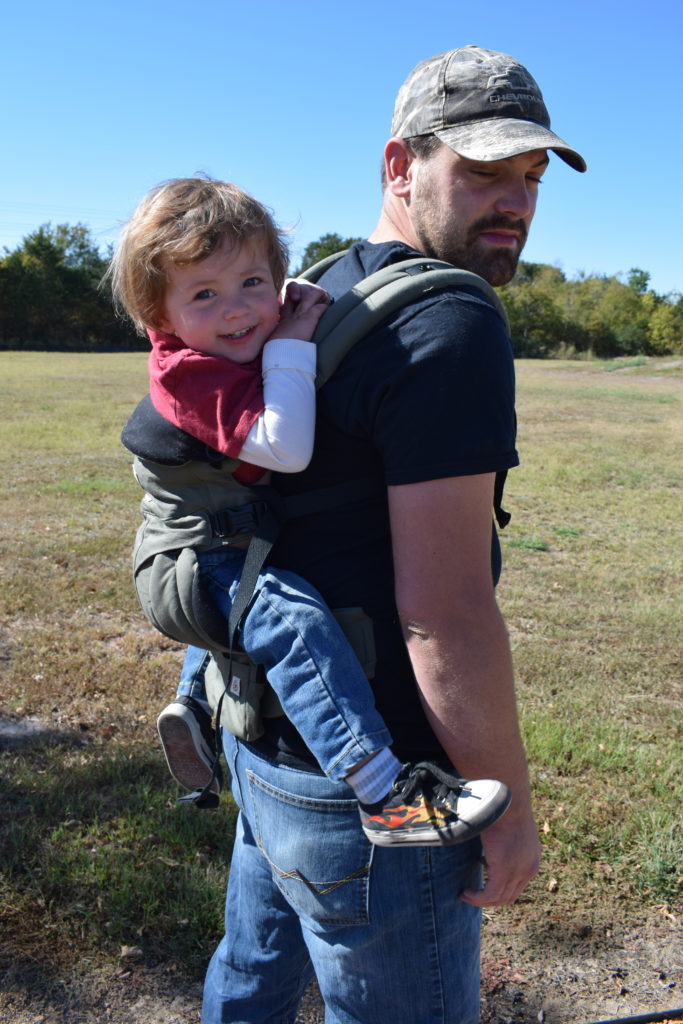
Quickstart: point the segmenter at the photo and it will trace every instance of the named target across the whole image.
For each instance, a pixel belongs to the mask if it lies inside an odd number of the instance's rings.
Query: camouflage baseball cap
[[[586,163],[580,155],[550,130],[550,118],[539,87],[526,68],[509,55],[471,45],[437,55],[422,62],[411,72],[398,93],[392,125],[392,135],[401,138],[433,134],[461,156],[478,161],[491,161],[509,158],[535,149],[550,149],[577,171],[586,171]]]

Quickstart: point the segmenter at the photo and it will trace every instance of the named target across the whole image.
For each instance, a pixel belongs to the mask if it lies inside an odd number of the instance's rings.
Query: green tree
[[[616,276],[579,274],[575,280],[567,280],[559,269],[546,265],[520,263],[515,279],[500,293],[507,307],[516,351],[521,355],[548,356],[558,351],[569,352],[589,351],[602,358],[648,351],[655,346],[671,346],[676,329],[676,317],[669,313],[657,312],[652,330],[650,321],[661,300],[648,290],[649,274],[637,268],[630,270],[627,285]]]
[[[135,344],[133,332],[116,319],[109,294],[100,290],[99,284],[108,262],[108,256],[102,255],[85,225],[58,225],[54,228],[48,223],[26,236],[20,245],[0,262],[0,346],[6,348],[61,349],[88,349],[128,347]]]
[[[510,324],[510,331],[516,356],[537,358],[550,356],[565,342],[566,324],[562,309],[562,287],[565,282],[564,274],[557,268],[547,265],[522,261],[512,282],[501,289],[500,296],[505,306]]]
[[[307,245],[302,255],[301,263],[293,273],[295,277],[311,266],[328,256],[349,248],[353,244],[361,239],[357,237],[342,238],[338,233],[328,233]]]
[[[655,300],[649,319],[648,328],[648,339],[649,351],[656,355],[676,354],[683,355],[683,296],[675,294],[665,299]]]
[[[501,297],[508,316],[515,355],[520,357],[537,358],[548,356],[560,345],[563,333],[563,322],[561,313],[553,299],[532,283],[524,282],[514,287],[507,286]]]
[[[628,274],[627,282],[627,286],[638,295],[643,295],[647,292],[651,274],[639,268],[631,268]]]
[[[647,342],[647,324],[649,316],[644,297],[614,276],[579,274],[576,280],[567,283],[565,287],[564,308],[569,328],[569,339],[576,351],[590,351],[599,357],[609,357],[646,351]]]

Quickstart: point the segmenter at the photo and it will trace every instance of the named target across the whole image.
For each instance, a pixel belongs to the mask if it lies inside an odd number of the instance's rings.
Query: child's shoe
[[[222,781],[220,767],[216,764],[217,758],[215,738],[210,716],[194,698],[180,696],[165,708],[158,717],[157,727],[170,773],[183,788],[192,791],[202,791],[211,783],[209,792],[218,795]]]
[[[447,773],[434,764],[422,762],[415,765],[405,764],[386,800],[370,806],[359,806],[363,830],[370,841],[380,846],[411,845],[435,846],[462,843],[479,834],[495,822],[505,811],[510,804],[511,794],[507,786],[495,780],[468,781]]]

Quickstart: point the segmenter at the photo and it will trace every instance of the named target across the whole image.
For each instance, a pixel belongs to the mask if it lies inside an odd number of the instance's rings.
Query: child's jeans
[[[342,780],[354,766],[391,743],[391,736],[375,707],[373,694],[364,672],[339,625],[319,594],[310,584],[291,572],[266,569],[259,574],[254,596],[239,630],[240,645],[253,662],[262,665],[286,715],[295,726],[327,776],[334,780]],[[206,589],[225,619],[227,636],[229,614],[237,590],[244,561],[244,550],[229,550],[198,555],[199,569]],[[203,680],[207,659],[206,652],[190,646],[182,670],[179,692],[205,700]]]
[[[188,647],[184,660],[178,685],[176,696],[179,697],[183,696],[206,702],[205,675],[206,668],[211,656],[209,651],[194,647]]]

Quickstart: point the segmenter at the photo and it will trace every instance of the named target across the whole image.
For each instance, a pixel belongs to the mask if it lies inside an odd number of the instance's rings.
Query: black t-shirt
[[[315,450],[310,466],[302,473],[275,476],[272,483],[282,494],[291,495],[352,480],[371,479],[383,485],[376,498],[341,503],[334,509],[288,521],[269,559],[270,564],[295,571],[313,584],[332,608],[360,606],[372,617],[377,655],[376,673],[371,682],[379,709],[393,736],[396,755],[407,761],[443,755],[423,713],[394,604],[390,532],[385,487],[456,476],[503,471],[516,466],[513,357],[505,326],[497,311],[477,292],[460,289],[434,292],[404,308],[354,346],[319,394]],[[398,242],[375,244],[361,242],[327,273],[320,282],[335,297],[381,267],[419,254]],[[292,724],[283,718],[270,720],[261,747],[286,759],[292,754],[305,757],[305,748]],[[493,572],[497,578],[499,547],[494,531]]]

